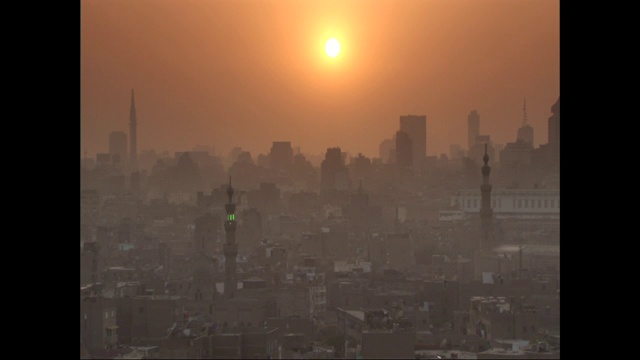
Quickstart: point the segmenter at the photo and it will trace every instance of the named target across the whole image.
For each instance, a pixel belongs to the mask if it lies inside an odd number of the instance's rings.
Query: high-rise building
[[[408,115],[400,117],[400,130],[408,134],[411,137],[412,145],[413,167],[417,169],[419,164],[421,164],[427,155],[426,138],[426,115]]]
[[[400,130],[396,132],[396,162],[398,166],[401,171],[410,171],[413,167],[414,162],[413,159],[413,143],[412,139],[408,133],[404,131]]]
[[[468,116],[468,149],[471,150],[476,143],[476,139],[480,134],[479,130],[480,124],[480,120],[478,112],[474,109]]]
[[[127,156],[127,136],[124,132],[120,131],[112,131],[109,136],[109,153],[114,162],[122,163],[126,162]]]
[[[548,142],[551,148],[551,153],[552,157],[555,162],[559,161],[560,145],[560,97],[557,101],[551,108],[551,112],[554,114],[548,119]]]
[[[526,97],[524,101],[523,112],[523,125],[518,129],[517,140],[515,141],[531,144],[532,147],[534,144],[534,132],[532,127],[527,123],[526,102]]]
[[[134,90],[132,89],[131,97],[130,116],[129,122],[130,130],[129,136],[130,138],[130,155],[131,169],[137,169],[137,120],[135,103],[134,96]]]
[[[293,163],[293,149],[290,142],[286,141],[279,142],[275,141],[272,145],[270,153],[270,160],[271,168],[281,170],[289,169]]]
[[[225,258],[225,277],[224,294],[226,298],[234,298],[237,288],[236,259],[238,252],[238,245],[235,240],[235,233],[237,225],[235,218],[235,213],[236,205],[232,203],[233,189],[231,185],[231,179],[229,179],[229,185],[227,189],[228,202],[225,206],[227,216],[224,222],[226,237],[223,247],[223,251]]]
[[[392,150],[394,149],[395,145],[395,139],[385,139],[380,143],[379,148],[379,156],[382,162],[385,163],[393,162]]]
[[[334,148],[328,148],[325,154],[325,158],[321,164],[321,185],[322,191],[343,190],[348,187],[348,171],[343,158],[341,150],[338,146]]]

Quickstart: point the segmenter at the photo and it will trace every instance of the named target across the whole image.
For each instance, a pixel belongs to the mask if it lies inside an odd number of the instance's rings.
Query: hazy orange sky
[[[336,145],[351,153],[377,157],[379,144],[398,130],[400,114],[427,115],[427,156],[448,153],[450,144],[467,145],[467,115],[474,109],[480,113],[480,134],[489,134],[495,143],[513,142],[523,119],[522,106],[526,96],[528,120],[535,132],[535,146],[547,142],[547,122],[552,104],[559,98],[559,0],[365,0],[359,1],[293,0],[81,0],[81,153],[86,149],[89,156],[108,151],[108,134],[116,129],[127,132],[131,89],[135,89],[138,120],[138,152],[147,149],[177,151],[190,150],[197,144],[211,145],[225,155],[232,146],[240,146],[255,155],[268,152],[273,141],[290,141],[305,153],[320,153]],[[324,53],[324,42],[332,36],[341,42],[341,53],[333,60]]]

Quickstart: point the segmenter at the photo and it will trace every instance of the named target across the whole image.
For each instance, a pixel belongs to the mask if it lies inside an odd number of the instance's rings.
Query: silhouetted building
[[[386,139],[381,142],[379,146],[379,156],[383,163],[387,163],[392,162],[395,160],[395,153],[394,155],[393,151],[395,148],[395,138],[391,138],[393,139]]]
[[[554,114],[548,119],[548,142],[551,147],[551,152],[552,158],[556,163],[559,161],[560,151],[560,97],[557,101],[551,108],[551,112]]]
[[[468,149],[471,150],[476,143],[476,138],[480,133],[480,120],[478,112],[474,109],[468,116]]]
[[[127,156],[127,136],[124,132],[120,131],[115,131],[110,133],[109,138],[109,153],[112,157],[112,159],[117,159],[122,164],[126,162]]]
[[[238,241],[240,248],[240,253],[245,253],[259,244],[262,239],[262,214],[255,208],[249,208],[241,212],[242,222],[242,226],[238,231]]]
[[[407,115],[405,116],[400,116],[400,130],[408,134],[411,139],[412,145],[412,150],[413,168],[416,170],[426,157],[427,156],[426,133],[426,115]]]
[[[519,138],[518,141],[512,143],[508,143],[500,153],[500,165],[503,167],[512,167],[517,166],[528,165],[532,163],[533,148],[531,143],[525,141]]]
[[[271,168],[278,170],[286,170],[290,168],[293,163],[293,150],[291,146],[291,143],[287,141],[288,142],[273,142],[270,153],[270,158]]]
[[[276,184],[272,182],[262,182],[259,189],[249,191],[247,195],[248,199],[248,206],[256,208],[263,214],[268,214],[276,212],[280,204],[281,193]]]
[[[412,170],[414,165],[413,156],[413,148],[414,148],[412,139],[408,133],[401,130],[396,132],[396,163],[402,174],[403,173]]]
[[[129,122],[130,130],[129,136],[130,138],[130,155],[131,169],[137,169],[137,120],[135,103],[134,96],[134,90],[132,89],[131,97],[130,116]]]
[[[328,148],[325,155],[325,159],[322,161],[321,168],[321,187],[323,191],[346,190],[349,188],[349,180],[348,171],[344,163],[341,150],[338,146],[335,148]]]
[[[194,238],[196,251],[209,257],[213,257],[215,254],[215,236],[217,232],[219,219],[209,213],[205,213],[204,215],[200,216],[195,219],[195,233]]]
[[[526,98],[525,97],[523,108],[523,123],[522,127],[518,129],[517,141],[527,143],[533,147],[534,143],[534,131],[532,127],[527,123],[526,102]]]
[[[517,141],[521,141],[525,143],[527,143],[533,146],[534,135],[534,131],[533,129],[530,125],[526,124],[519,128],[518,131]]]

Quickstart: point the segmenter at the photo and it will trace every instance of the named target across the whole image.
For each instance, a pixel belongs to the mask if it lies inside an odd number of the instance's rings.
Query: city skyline
[[[217,154],[225,154],[236,145],[256,155],[268,153],[273,141],[289,141],[304,153],[321,154],[329,147],[340,147],[349,153],[377,157],[380,142],[393,136],[402,115],[425,115],[427,119],[427,155],[448,154],[450,144],[467,145],[467,115],[475,109],[480,117],[480,133],[490,135],[494,144],[513,142],[522,123],[522,99],[526,96],[528,123],[535,129],[535,147],[547,142],[547,121],[559,94],[559,1],[459,1],[454,4],[441,1],[376,2],[372,7],[358,1],[342,2],[239,1],[235,2],[170,1],[100,2],[86,0],[81,2],[81,155],[107,152],[109,133],[128,129],[131,89],[136,91],[138,153],[147,149],[185,151],[196,145],[214,145]],[[323,41],[335,36],[341,43],[340,55],[330,59],[324,54]]]

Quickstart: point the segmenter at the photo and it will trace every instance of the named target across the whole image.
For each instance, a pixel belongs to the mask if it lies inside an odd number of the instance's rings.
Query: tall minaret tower
[[[130,164],[131,170],[137,170],[137,121],[135,104],[134,95],[134,90],[132,89],[131,97],[130,116],[129,127],[130,125],[130,131],[129,135],[130,141]]]
[[[485,144],[485,154],[483,158],[484,165],[481,170],[483,177],[483,183],[480,188],[481,190],[481,207],[480,211],[481,229],[481,248],[484,250],[491,250],[492,245],[491,239],[492,227],[493,211],[491,207],[491,197],[492,185],[489,184],[489,176],[491,169],[488,165],[489,157],[487,153],[487,144]]]
[[[223,250],[225,258],[225,278],[224,295],[228,298],[233,298],[237,289],[236,264],[236,258],[238,251],[238,246],[235,240],[235,232],[237,224],[235,218],[235,211],[236,205],[232,203],[233,189],[231,185],[231,178],[229,178],[229,185],[227,191],[229,201],[225,206],[227,216],[224,222],[224,226],[226,234],[226,240],[223,246]]]

